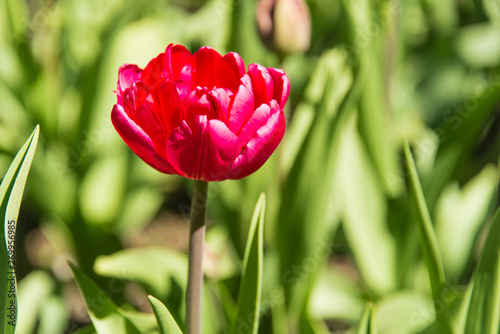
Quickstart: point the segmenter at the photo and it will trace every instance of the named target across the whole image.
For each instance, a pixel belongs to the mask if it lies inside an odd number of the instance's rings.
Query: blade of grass
[[[356,334],[374,334],[375,332],[373,318],[374,320],[374,307],[371,303],[367,304],[367,305],[363,315],[361,319],[357,329]]]
[[[75,279],[84,298],[90,317],[95,329],[98,334],[124,333],[131,334],[140,334],[148,331],[152,329],[144,319],[136,319],[138,322],[134,322],[131,316],[127,316],[124,311],[115,305],[109,296],[110,292],[106,290],[101,289],[89,278],[74,265],[69,263],[75,277]],[[137,326],[139,322],[145,326]]]
[[[0,332],[7,334],[14,334],[17,320],[17,285],[15,269],[16,256],[15,251],[15,235],[18,215],[23,194],[29,170],[31,166],[37,143],[39,132],[39,127],[37,126],[29,138],[17,154],[7,172],[0,186],[0,218],[3,223],[3,228],[0,230],[1,238],[5,243],[5,247],[0,247],[0,264],[1,268],[0,279]]]
[[[159,330],[159,334],[182,334],[182,332],[172,316],[168,310],[162,302],[152,296],[148,296],[149,301],[153,310],[158,326]]]
[[[467,316],[466,324],[464,333],[469,334],[477,333],[492,334],[497,334],[500,329],[500,208],[496,214],[486,238],[473,283],[473,288]]]
[[[247,241],[242,269],[242,278],[239,290],[238,307],[236,318],[231,329],[233,334],[239,333],[243,330],[247,333],[257,334],[259,325],[262,284],[263,256],[263,230],[266,196],[261,194],[254,210]]]
[[[415,204],[417,211],[417,218],[419,234],[420,247],[423,254],[425,264],[428,270],[432,296],[434,300],[440,300],[441,293],[445,280],[444,270],[436,235],[433,226],[416,168],[416,166],[407,140],[403,145],[405,159],[409,181],[410,194]],[[451,333],[450,327],[446,318],[446,313],[441,309],[436,309],[436,319],[440,326],[443,333]]]

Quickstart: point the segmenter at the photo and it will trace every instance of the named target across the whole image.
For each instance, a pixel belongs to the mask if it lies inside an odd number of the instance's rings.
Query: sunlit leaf
[[[84,298],[92,322],[98,334],[112,334],[116,333],[139,334],[143,333],[151,329],[155,324],[154,320],[149,317],[149,321],[133,315],[128,315],[114,304],[110,297],[111,292],[105,289],[101,289],[73,264],[69,264],[72,270],[79,288]],[[138,327],[137,325],[143,325]]]
[[[480,333],[485,334],[497,334],[500,329],[500,210],[498,210],[492,223],[486,238],[473,282],[473,288],[466,322],[465,333],[470,334]]]
[[[25,186],[37,144],[39,133],[38,125],[20,150],[9,168],[0,186],[0,219],[3,226],[0,231],[1,239],[4,243],[5,247],[0,247],[0,332],[7,334],[14,333],[16,325],[18,308],[17,305],[17,285],[15,269],[16,263],[15,232],[16,233],[17,220]]]
[[[374,316],[373,316],[375,309],[374,311],[374,307],[372,304],[368,304],[362,317],[358,326],[356,334],[375,334],[374,326]]]
[[[54,284],[50,276],[46,273],[42,271],[33,271],[19,282],[18,289],[19,315],[19,319],[23,319],[17,325],[16,330],[16,334],[31,334],[35,328],[37,323],[37,318],[40,312],[45,309],[46,303],[50,296],[54,287]]]
[[[232,334],[240,333],[243,331],[250,333],[256,334],[258,331],[260,315],[260,307],[262,287],[263,253],[263,232],[265,205],[265,195],[261,194],[255,208],[251,223],[246,246],[242,269],[242,277],[239,289],[238,308],[237,314],[232,327]]]
[[[410,194],[414,202],[416,207],[420,246],[428,272],[432,295],[435,300],[439,300],[443,287],[445,281],[444,270],[436,235],[434,229],[425,198],[423,193],[418,174],[408,142],[405,141],[403,146],[405,159],[409,181]],[[446,313],[441,310],[436,310],[437,316],[437,320],[440,324],[443,333],[451,333],[446,317]]]
[[[148,296],[148,298],[154,313],[159,329],[159,334],[182,334],[182,332],[172,316],[168,310],[162,302],[152,296]]]

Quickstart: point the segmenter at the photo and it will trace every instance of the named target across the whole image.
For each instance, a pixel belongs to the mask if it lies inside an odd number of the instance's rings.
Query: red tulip
[[[219,181],[227,179],[240,179],[254,172],[264,164],[276,148],[283,137],[285,129],[284,106],[288,98],[290,87],[289,80],[282,70],[250,64],[246,73],[243,60],[237,53],[228,53],[224,57],[210,47],[203,47],[192,55],[184,46],[171,44],[142,70],[137,65],[125,64],[119,69],[117,97],[111,116],[114,127],[128,146],[148,164],[163,173],[174,174],[205,181]]]

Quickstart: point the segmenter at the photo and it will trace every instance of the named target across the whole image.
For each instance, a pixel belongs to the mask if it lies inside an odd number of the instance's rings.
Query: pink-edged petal
[[[250,64],[249,67],[248,74],[251,78],[253,91],[255,96],[255,107],[259,106],[263,103],[268,103],[273,99],[273,95],[274,89],[273,79],[269,72],[267,68],[258,64]]]
[[[254,95],[251,86],[251,82],[249,77],[247,74],[242,77],[242,83],[239,87],[229,111],[229,118],[227,122],[229,129],[234,133],[238,133],[245,122],[251,117],[254,112],[255,108],[255,104]]]
[[[206,181],[221,181],[226,179],[230,179],[234,176],[229,173],[229,168],[240,152],[242,147],[238,137],[227,128],[226,124],[225,124],[219,120],[213,119],[208,121],[208,127],[207,131],[209,144],[205,149],[204,160],[202,164],[202,169],[201,178]]]
[[[137,65],[131,64],[125,64],[119,68],[117,88],[120,93],[123,93],[125,90],[130,88],[133,83],[140,79],[142,71]]]
[[[267,161],[278,145],[283,137],[285,130],[285,118],[283,112],[278,109],[254,135],[242,150],[240,155],[236,158],[228,172],[230,174],[235,176],[231,179],[239,179],[248,176],[257,170]]]
[[[268,68],[268,70],[273,79],[274,86],[273,97],[279,104],[282,109],[283,109],[287,100],[289,96],[290,90],[290,83],[288,78],[282,70],[273,68]]]
[[[261,127],[265,125],[270,117],[280,109],[276,101],[272,100],[270,106],[266,104],[262,104],[259,108],[258,107],[252,115],[245,123],[237,134],[241,141],[245,144],[250,140]]]
[[[217,67],[216,74],[216,78],[217,86],[230,89],[231,91],[236,92],[240,84],[240,79],[245,73],[245,67],[244,62],[240,56],[236,53],[232,52],[227,54],[222,58]]]
[[[156,116],[162,121],[166,136],[168,137],[171,132],[179,125],[183,118],[184,114],[184,106],[179,96],[175,85],[171,81],[167,81],[152,92],[152,97],[154,102],[153,106]]]
[[[182,175],[191,178],[200,179],[202,167],[202,161],[204,161],[205,148],[209,145],[207,138],[207,118],[204,114],[195,118],[195,123],[191,126],[185,121],[181,122],[179,126],[174,130],[168,139],[166,145],[168,158],[173,167]]]
[[[137,107],[137,101],[136,94],[134,90],[128,90],[128,91],[123,98],[123,103],[117,103],[123,106],[124,110],[128,116],[132,120],[134,120],[134,113]]]
[[[177,80],[186,81],[191,81],[193,61],[191,53],[184,46],[180,45],[176,45],[170,44],[165,51],[163,71],[162,75],[164,79],[169,79],[173,81]]]
[[[152,90],[156,87],[162,84],[163,82],[162,74],[164,66],[164,53],[161,53],[155,58],[150,61],[144,69],[141,75],[141,81],[144,83],[148,90]]]
[[[150,137],[153,142],[155,146],[155,150],[161,155],[165,155],[166,132],[165,131],[162,123],[151,108],[150,103],[145,103],[135,110],[133,119],[136,124]]]
[[[183,102],[186,107],[184,115],[184,119],[191,128],[195,127],[196,117],[202,115],[208,116],[208,118],[215,118],[215,112],[210,103],[207,97],[207,91],[199,87],[190,93]]]
[[[158,171],[165,173],[172,174],[176,173],[174,168],[161,156],[156,152],[154,143],[150,136],[127,115],[121,105],[116,105],[113,107],[111,115],[112,123],[118,133],[131,150],[143,160]]]
[[[230,105],[232,101],[232,96],[234,95],[232,91],[226,88],[216,88],[208,93],[207,98],[215,112],[214,114],[215,118],[216,118],[224,123],[227,123],[229,112]]]
[[[194,81],[194,85],[208,88],[210,91],[216,84],[217,67],[222,57],[218,52],[213,49],[209,47],[203,47],[193,54],[195,64]]]

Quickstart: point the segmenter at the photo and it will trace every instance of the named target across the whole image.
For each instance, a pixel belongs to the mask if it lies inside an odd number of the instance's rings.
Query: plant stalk
[[[189,251],[188,278],[186,298],[186,334],[201,334],[202,303],[203,271],[203,264],[202,266],[204,243],[208,183],[200,180],[194,180],[193,193],[190,215],[190,228]]]

